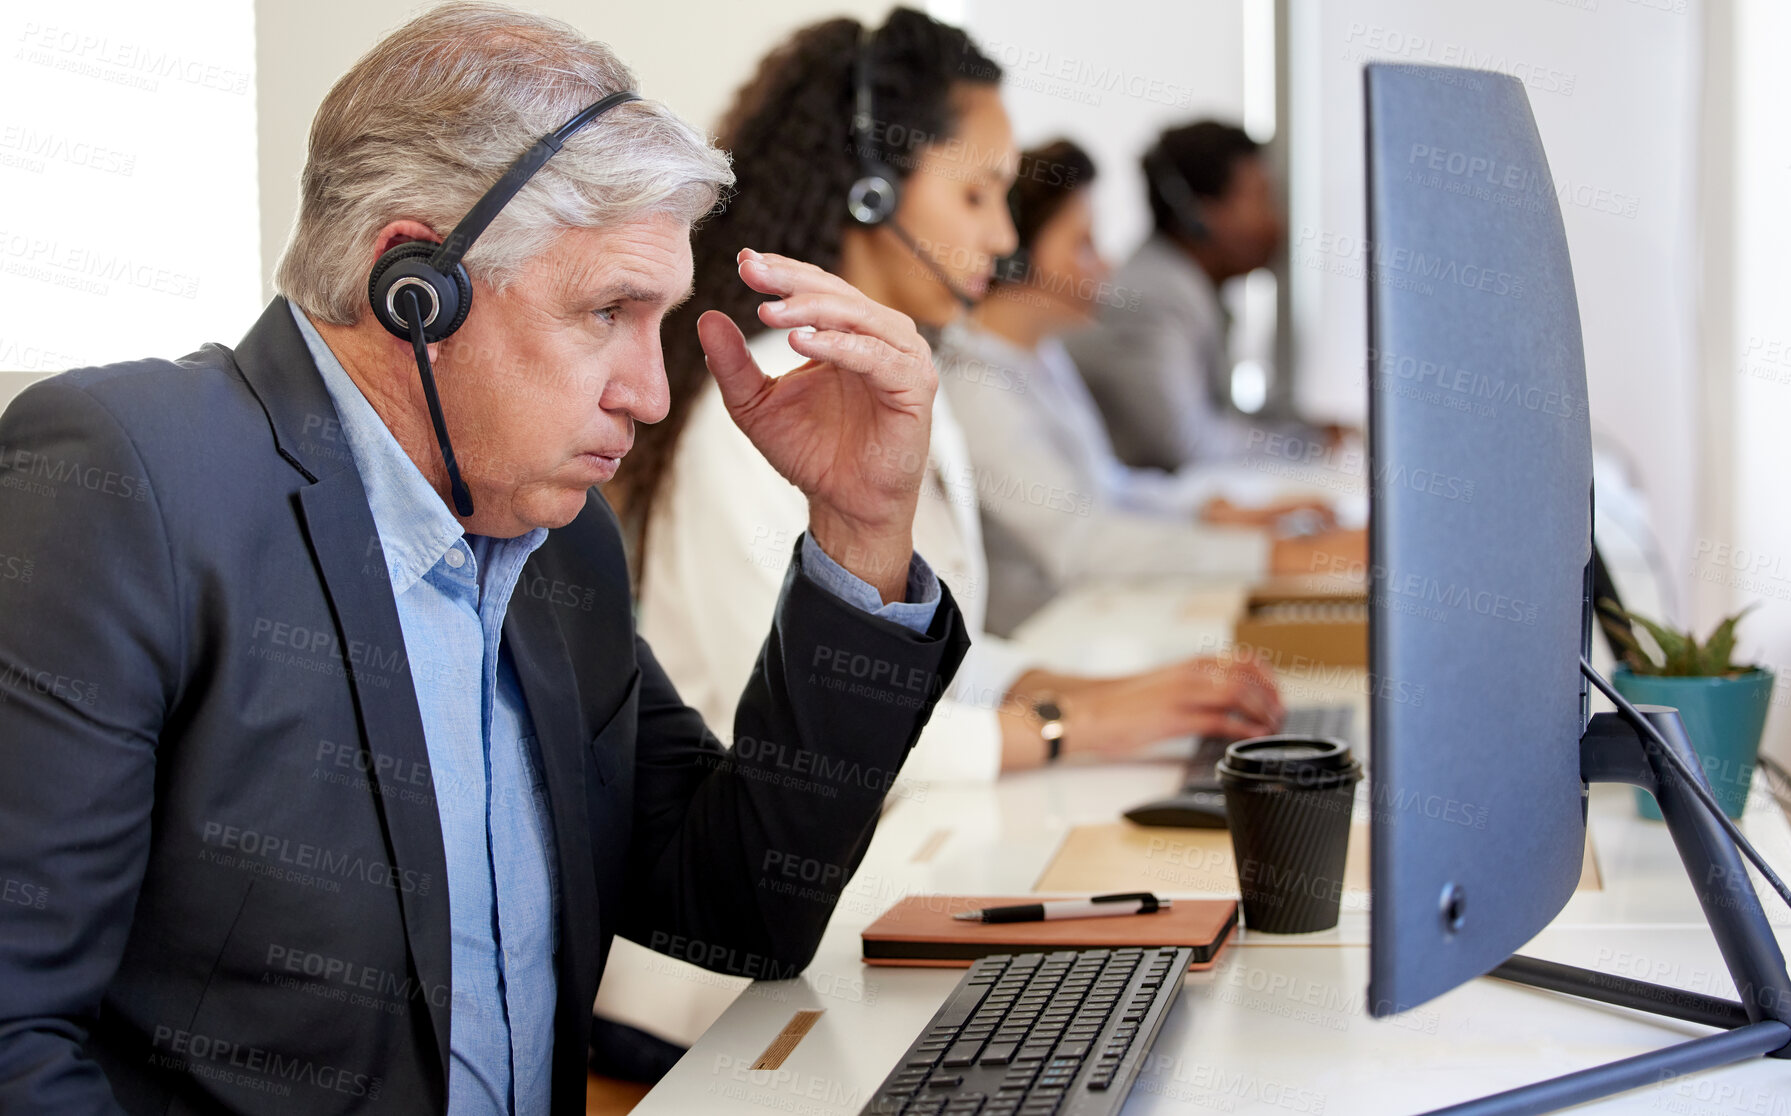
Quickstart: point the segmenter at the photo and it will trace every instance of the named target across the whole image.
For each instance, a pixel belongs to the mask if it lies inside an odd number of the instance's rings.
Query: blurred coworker
[[[1193,464],[1236,459],[1247,450],[1257,426],[1229,408],[1231,369],[1227,340],[1229,321],[1218,292],[1224,282],[1269,264],[1284,235],[1284,222],[1258,144],[1237,127],[1208,120],[1164,131],[1142,159],[1154,232],[1121,268],[1114,281],[1129,297],[1101,308],[1096,326],[1066,338],[1066,344],[1100,409],[1117,455],[1129,465],[1174,470]]]
[[[748,341],[760,369],[777,377],[804,359],[790,349],[787,302],[764,302],[736,276],[735,255],[745,243],[812,262],[927,326],[946,323],[986,290],[993,261],[1016,245],[1005,202],[1015,156],[1010,125],[999,97],[1000,70],[961,32],[910,9],[896,9],[875,33],[846,18],[804,28],[767,58],[724,119],[719,142],[733,156],[737,187],[729,206],[695,234],[695,294],[689,306],[722,308],[748,329],[755,316],[765,327]],[[639,533],[640,623],[685,700],[718,714],[732,708],[760,650],[755,632],[772,612],[790,548],[801,533],[803,497],[751,450],[708,381],[691,312],[669,315],[664,334],[672,410],[665,422],[640,428],[630,462],[607,491]],[[1059,753],[1117,753],[1181,734],[1256,734],[1278,723],[1282,709],[1269,679],[1253,668],[1200,658],[1127,678],[1092,680],[1028,669],[1014,648],[981,634],[986,575],[975,493],[962,432],[940,392],[935,398],[928,474],[917,514],[916,546],[961,599],[975,646],[902,773],[914,779],[991,779],[1000,771],[1036,765]],[[900,193],[889,219],[867,225],[849,213],[849,201],[868,202],[862,181],[877,172],[891,176]],[[1267,549],[1255,532],[1229,531],[1235,566],[1261,565]],[[871,106],[855,114],[859,85],[869,85]],[[816,683],[854,682],[822,667]],[[775,387],[758,406],[777,407]]]
[[[989,294],[963,324],[947,330],[935,355],[943,389],[963,428],[977,478],[1024,477],[1025,485],[979,484],[990,583],[987,628],[1005,633],[1075,580],[1177,571],[1212,533],[1192,526],[1196,515],[1209,508],[1228,518],[1251,506],[1265,519],[1309,511],[1320,526],[1330,521],[1324,503],[1288,497],[1267,474],[1243,467],[1205,466],[1177,473],[1127,466],[1116,456],[1093,399],[1058,336],[1088,322],[1101,304],[1129,293],[1108,283],[1110,269],[1096,249],[1092,233],[1094,162],[1071,141],[1060,140],[1022,155],[1008,202],[1020,246],[999,265]],[[1279,543],[1274,564],[1287,573],[1309,570],[1313,548],[1338,543],[1334,536],[1316,535],[1305,541]],[[1084,495],[1088,504],[1072,515],[1027,497],[1034,485]]]

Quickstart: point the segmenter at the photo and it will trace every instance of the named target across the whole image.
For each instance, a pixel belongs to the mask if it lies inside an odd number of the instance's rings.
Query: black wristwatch
[[[1053,762],[1059,759],[1062,753],[1064,733],[1063,714],[1053,695],[1046,694],[1039,697],[1032,705],[1032,714],[1040,720],[1040,736],[1047,744],[1047,762]]]

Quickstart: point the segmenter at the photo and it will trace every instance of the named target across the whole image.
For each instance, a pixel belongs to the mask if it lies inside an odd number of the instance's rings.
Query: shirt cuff
[[[867,613],[896,623],[919,635],[929,631],[941,597],[940,585],[934,571],[917,553],[912,556],[909,567],[905,602],[884,603],[876,589],[840,566],[805,531],[800,546],[801,571],[821,587],[847,603]]]

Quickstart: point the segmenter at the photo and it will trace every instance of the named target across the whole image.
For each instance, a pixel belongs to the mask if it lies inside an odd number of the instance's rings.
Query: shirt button
[[[467,558],[457,545],[448,550],[445,555],[445,560],[450,567],[457,569],[464,565]]]

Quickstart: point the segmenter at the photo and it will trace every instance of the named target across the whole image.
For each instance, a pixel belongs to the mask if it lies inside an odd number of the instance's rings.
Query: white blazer
[[[682,696],[724,740],[731,738],[733,711],[767,631],[794,546],[807,524],[807,500],[769,465],[732,421],[712,383],[706,385],[693,409],[648,531],[638,626]],[[1006,643],[983,634],[987,576],[964,438],[942,390],[935,396],[929,476],[915,517],[915,546],[952,590],[974,643],[951,689],[935,710],[891,794],[923,793],[927,782],[992,780],[999,774],[1001,747],[996,705],[1025,665]],[[596,1002],[599,1013],[686,1045],[695,1041],[749,982],[706,972],[617,938]],[[804,362],[787,344],[787,331],[771,331],[755,338],[748,348],[765,373],[779,376]]]
[[[640,601],[639,628],[681,694],[723,739],[768,628],[793,548],[807,524],[807,498],[775,471],[733,422],[712,382],[705,386],[690,415],[647,531]],[[1000,773],[1001,741],[997,710],[1002,697],[1027,665],[1012,645],[984,634],[988,581],[970,455],[943,389],[935,397],[928,473],[915,518],[914,546],[952,590],[974,644],[902,771],[902,782],[992,780]],[[805,362],[788,344],[788,331],[774,330],[755,336],[748,348],[765,374],[779,376]]]
[[[1063,346],[1053,339],[1027,351],[970,322],[948,331],[935,353],[942,388],[967,434],[976,477],[993,592],[985,624],[1006,633],[1054,596],[1078,583],[1163,575],[1252,579],[1266,573],[1271,543],[1264,531],[1200,525],[1197,510],[1215,495],[1226,495],[1243,504],[1261,504],[1283,495],[1314,495],[1252,463],[1214,464],[1174,473],[1126,466],[1115,454],[1095,404]]]

